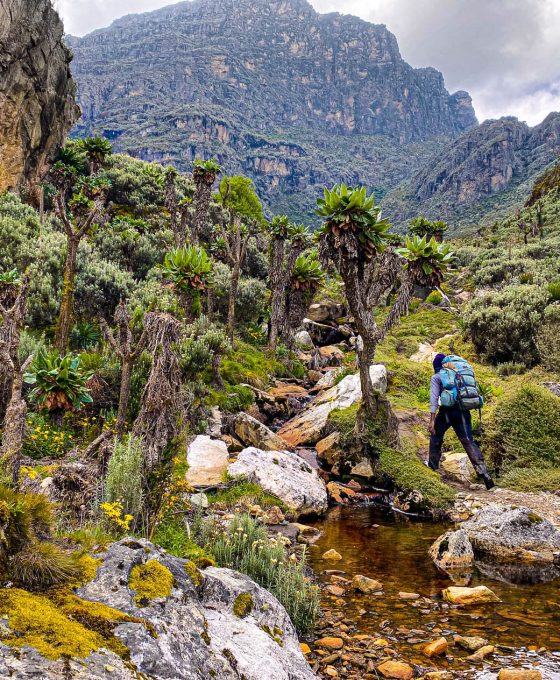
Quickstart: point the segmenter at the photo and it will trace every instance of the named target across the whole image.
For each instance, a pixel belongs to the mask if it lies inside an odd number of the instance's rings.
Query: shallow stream
[[[453,584],[446,575],[436,569],[427,553],[431,543],[449,527],[441,524],[416,520],[368,507],[335,507],[326,517],[315,524],[324,533],[309,553],[309,560],[322,586],[333,585],[333,570],[340,570],[340,575],[349,580],[359,574],[381,581],[384,587],[383,595],[364,595],[350,589],[340,598],[323,590],[323,606],[328,617],[341,620],[349,627],[349,635],[368,634],[387,640],[400,657],[413,665],[458,671],[462,677],[476,676],[480,678],[490,671],[505,667],[539,667],[546,679],[560,680],[560,579],[548,584],[518,586],[495,580],[475,571],[470,586],[487,585],[500,597],[502,603],[465,607],[454,607],[442,602],[441,590]],[[443,635],[451,642],[454,635],[484,637],[497,651],[483,663],[465,660],[469,654],[452,645],[447,656],[440,659],[427,659],[422,652],[425,643]],[[323,553],[332,548],[342,554],[342,560],[335,562],[322,559]],[[418,593],[421,599],[406,600],[399,597],[399,592]]]

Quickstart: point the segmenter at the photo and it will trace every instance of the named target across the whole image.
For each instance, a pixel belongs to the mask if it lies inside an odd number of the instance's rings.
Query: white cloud
[[[310,0],[317,10],[323,12],[337,11],[357,15],[367,20],[385,24],[397,36],[404,59],[415,66],[432,66],[442,71],[449,90],[466,89],[471,93],[480,119],[505,115],[515,115],[531,124],[539,123],[551,110],[560,110],[560,62],[558,55],[560,28],[560,0]],[[106,25],[116,18],[130,12],[148,11],[170,4],[168,0],[56,0],[68,33],[83,34]]]

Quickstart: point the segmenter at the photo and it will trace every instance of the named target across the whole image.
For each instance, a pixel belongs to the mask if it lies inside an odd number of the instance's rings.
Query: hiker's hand
[[[435,433],[435,422],[433,421],[431,421],[429,425],[428,430],[430,435],[434,435]]]

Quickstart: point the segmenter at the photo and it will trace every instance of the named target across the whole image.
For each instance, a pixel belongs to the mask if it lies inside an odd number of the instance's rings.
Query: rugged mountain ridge
[[[384,205],[394,221],[403,225],[409,219],[420,213],[432,218],[445,218],[457,229],[479,221],[492,220],[505,215],[517,204],[526,200],[536,179],[543,170],[555,161],[560,151],[560,113],[551,113],[541,124],[532,128],[512,116],[487,121],[454,140],[443,153],[434,157],[415,175],[386,197]]]
[[[79,110],[75,103],[75,86],[69,71],[71,55],[62,42],[63,25],[49,0],[0,0],[0,193],[28,183],[31,189],[43,176],[53,155],[62,143],[67,132],[79,117]]]
[[[75,54],[74,69],[83,116],[76,133],[101,132],[115,143],[116,149],[128,151],[144,159],[171,162],[186,170],[195,156],[217,155],[229,171],[250,173],[271,204],[298,210],[285,195],[292,193],[316,193],[317,185],[341,179],[367,182],[381,194],[417,169],[441,144],[441,137],[452,138],[477,124],[470,97],[466,92],[447,93],[441,73],[432,68],[414,69],[401,58],[396,39],[384,26],[371,24],[355,17],[336,14],[319,15],[306,0],[196,0],[175,5],[151,13],[124,17],[110,27],[69,42]]]

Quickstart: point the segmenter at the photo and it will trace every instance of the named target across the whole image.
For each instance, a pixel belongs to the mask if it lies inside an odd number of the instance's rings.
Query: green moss
[[[275,626],[272,630],[268,625],[265,624],[261,626],[262,630],[274,640],[279,646],[283,647],[283,636],[284,634],[281,628]]]
[[[287,510],[286,506],[277,498],[264,492],[261,487],[256,484],[245,482],[240,482],[229,488],[215,493],[207,493],[210,504],[220,503],[230,507],[236,505],[242,501],[246,504],[257,504],[264,508],[268,507],[277,506],[283,510]]]
[[[524,468],[513,468],[499,479],[499,485],[514,490],[524,492],[541,492],[545,491],[556,492],[560,487],[560,469]]]
[[[543,522],[543,518],[538,515],[537,513],[531,512],[528,514],[528,518],[531,523],[539,523]]]
[[[450,505],[455,495],[453,490],[442,482],[438,474],[426,467],[413,451],[407,452],[399,451],[385,447],[379,452],[379,468],[381,472],[391,478],[397,487],[404,490],[420,492],[428,506],[442,509]]]
[[[28,646],[35,648],[46,658],[55,660],[64,657],[73,657],[84,658],[106,644],[102,634],[88,629],[80,623],[69,618],[45,597],[34,595],[20,589],[4,589],[0,594],[0,617],[8,619],[8,624],[13,634],[3,638],[2,642],[12,647],[21,648]]]
[[[184,566],[185,571],[192,581],[195,586],[198,587],[202,586],[204,580],[202,575],[193,561],[188,561]]]
[[[233,613],[239,618],[244,618],[250,614],[253,609],[254,604],[252,595],[249,593],[242,593],[236,597],[233,607]]]
[[[174,580],[171,572],[164,566],[156,560],[150,560],[144,564],[135,566],[131,571],[129,579],[129,588],[137,592],[134,601],[141,606],[147,606],[153,599],[165,598],[169,596],[173,587]]]
[[[81,574],[71,585],[73,587],[79,587],[94,580],[96,576],[98,568],[102,563],[102,559],[96,559],[85,553],[78,558],[78,564]]]

